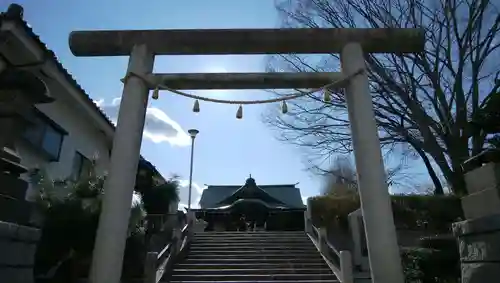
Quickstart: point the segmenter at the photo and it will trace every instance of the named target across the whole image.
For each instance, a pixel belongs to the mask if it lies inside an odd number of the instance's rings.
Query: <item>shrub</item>
[[[145,209],[148,214],[165,214],[169,212],[170,206],[172,204],[179,201],[179,181],[175,178],[173,178],[168,180],[164,183],[153,187],[148,189],[144,189],[141,193]]]
[[[439,232],[445,232],[450,230],[452,223],[460,220],[463,216],[459,197],[451,196],[405,195],[396,195],[391,197],[393,211],[395,222],[398,229],[413,230],[429,230]],[[335,225],[346,230],[348,226],[348,215],[360,207],[359,197],[357,195],[340,197],[332,196],[320,196],[311,198],[311,211],[313,224],[318,227],[324,227],[330,225]]]
[[[450,195],[442,195],[438,196],[430,195],[397,195],[391,197],[394,216],[396,226],[400,229],[415,230],[429,230],[439,232],[449,232],[452,223],[460,220],[463,216],[463,212],[461,206],[460,198]]]
[[[87,275],[94,245],[95,235],[97,229],[102,200],[105,176],[98,176],[94,171],[87,176],[77,181],[69,180],[52,181],[42,172],[32,176],[33,185],[41,189],[37,201],[38,207],[42,215],[43,223],[41,239],[38,243],[35,258],[35,274],[50,277],[57,276],[61,282],[71,282],[77,278]],[[140,232],[145,215],[141,202],[135,201],[131,205],[132,210],[129,225],[129,236]]]
[[[356,195],[339,197],[329,195],[325,196],[315,197],[311,198],[311,213],[313,225],[317,227],[325,227],[332,224],[345,228],[349,227],[347,219],[348,214],[356,210],[360,207],[359,199]]]
[[[403,248],[401,252],[403,264],[403,268],[407,282],[436,283],[458,283],[460,276],[460,267],[458,249],[454,238],[449,237],[436,239],[430,238],[423,240],[428,244],[434,248],[420,247],[422,248]]]

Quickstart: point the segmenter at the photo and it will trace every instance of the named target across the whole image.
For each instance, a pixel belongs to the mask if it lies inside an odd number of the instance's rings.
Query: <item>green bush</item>
[[[401,251],[406,282],[433,283],[458,283],[460,276],[460,267],[458,250],[456,242],[453,237],[430,238],[422,239],[422,243],[430,247],[412,248],[403,248]]]
[[[463,212],[461,206],[460,198],[450,195],[441,196],[427,195],[399,195],[395,196],[391,196],[393,212],[396,226],[400,229],[415,230],[427,230],[439,232],[450,232],[451,224],[463,218]]]
[[[451,224],[463,218],[463,212],[461,208],[460,199],[454,196],[403,195],[395,195],[391,197],[394,218],[397,229],[414,230],[427,230],[439,232],[446,232],[450,230]],[[320,196],[311,198],[311,211],[313,224],[318,227],[323,227],[333,225],[343,229],[348,229],[348,215],[360,207],[359,197],[356,195],[343,197],[333,196]]]
[[[53,282],[72,282],[80,277],[85,277],[89,270],[94,243],[104,191],[103,188],[105,176],[98,176],[93,170],[89,175],[76,181],[70,179],[53,181],[43,171],[32,175],[32,184],[40,190],[36,203],[40,213],[43,217],[42,234],[37,246],[34,272],[36,276],[54,278]],[[131,205],[131,216],[129,220],[129,236],[138,235],[143,229],[142,225],[145,215],[141,201],[134,201]]]
[[[356,195],[339,197],[330,195],[325,196],[314,197],[310,199],[311,205],[311,213],[313,225],[317,227],[325,227],[331,225],[339,226],[346,229],[348,226],[347,218],[348,214],[356,210],[360,207],[359,199]]]
[[[403,266],[407,282],[424,283],[457,283],[460,276],[459,256],[456,241],[452,236],[435,236],[420,239],[420,248],[402,248]],[[394,218],[397,229],[434,231],[438,233],[450,233],[451,224],[459,220],[463,215],[459,198],[454,196],[397,195],[391,197]],[[313,225],[320,227],[333,226],[348,231],[348,214],[358,209],[360,205],[358,196],[334,196],[329,195],[310,198]]]

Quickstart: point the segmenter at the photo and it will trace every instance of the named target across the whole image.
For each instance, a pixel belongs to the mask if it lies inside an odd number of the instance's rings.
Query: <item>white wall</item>
[[[107,169],[109,161],[109,149],[111,145],[113,130],[97,111],[86,105],[87,98],[81,96],[80,90],[76,89],[71,82],[67,80],[64,74],[40,46],[31,34],[27,34],[19,21],[3,20],[0,30],[11,42],[6,45],[7,41],[0,44],[0,54],[12,63],[33,65],[28,69],[46,81],[50,96],[56,99],[53,103],[38,106],[39,110],[54,121],[68,133],[64,138],[59,160],[55,162],[50,162],[21,141],[16,144],[16,149],[21,159],[21,164],[29,168],[37,167],[46,169],[47,173],[54,179],[64,178],[70,176],[72,169],[75,152],[78,151],[88,158],[92,158],[96,153],[100,155],[97,164],[97,173],[102,173]],[[27,200],[34,190],[30,189],[27,193]],[[98,129],[107,131],[107,137]],[[36,62],[44,64],[33,64]]]
[[[50,177],[54,179],[62,179],[68,177],[72,174],[73,164],[73,159],[77,151],[89,159],[91,159],[98,154],[97,167],[98,173],[102,174],[108,169],[109,159],[109,150],[110,146],[104,134],[100,132],[84,110],[80,109],[75,102],[71,103],[71,98],[61,87],[53,87],[52,90],[58,90],[50,93],[57,99],[54,102],[37,106],[39,110],[65,130],[68,134],[64,137],[59,159],[58,161],[50,162],[25,143],[19,141],[16,145],[16,149],[21,159],[21,164],[29,168],[44,168]],[[27,193],[26,198],[31,201],[36,191],[32,188],[30,188]]]

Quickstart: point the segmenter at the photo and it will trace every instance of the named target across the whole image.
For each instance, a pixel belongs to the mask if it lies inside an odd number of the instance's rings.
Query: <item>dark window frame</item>
[[[71,175],[72,179],[76,181],[82,178],[83,170],[87,167],[88,170],[92,170],[92,161],[79,151],[75,151],[75,153],[73,157],[73,162]],[[79,162],[77,171],[76,169],[75,171],[75,163],[77,162],[76,158],[79,158],[78,162]],[[85,174],[89,174],[92,172],[88,172]]]
[[[61,153],[65,138],[68,134],[68,132],[42,112],[35,108],[29,120],[32,124],[28,126],[23,135],[23,140],[25,141],[38,152],[40,153],[51,162],[55,162],[59,161]],[[52,132],[57,134],[60,139],[58,146],[57,153],[55,154],[46,149],[44,145],[48,131],[52,131]],[[35,140],[26,135],[32,131],[31,133],[35,133]],[[34,130],[33,127],[37,127]],[[38,133],[35,131],[39,131]]]

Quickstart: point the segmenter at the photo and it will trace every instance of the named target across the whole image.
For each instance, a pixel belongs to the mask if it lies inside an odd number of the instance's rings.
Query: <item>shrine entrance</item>
[[[304,221],[296,221],[304,218],[305,209],[302,203],[301,195],[295,185],[257,185],[256,181],[250,176],[241,187],[216,185],[207,187],[203,192],[200,202],[200,208],[191,210],[197,219],[203,219],[207,224],[206,231],[304,231],[305,228]]]
[[[345,88],[345,92],[357,171],[359,189],[369,254],[370,265],[373,282],[400,283],[404,281],[378,135],[365,65],[364,54],[369,53],[407,53],[424,51],[424,33],[418,29],[253,29],[219,30],[153,30],[109,31],[79,31],[71,33],[69,42],[71,51],[77,56],[130,56],[128,67],[124,80],[124,86],[114,139],[109,173],[105,186],[104,202],[97,233],[92,266],[91,283],[119,283],[131,201],[139,156],[149,90],[156,89],[152,98],[158,98],[158,90],[166,90],[193,98],[203,100],[203,98],[183,93],[182,89],[309,89],[329,91],[334,88]],[[154,59],[156,55],[213,55],[236,54],[282,54],[286,53],[305,54],[340,53],[342,72],[320,73],[231,73],[209,74],[152,74]],[[234,104],[258,104],[254,102],[238,101]],[[301,95],[287,97],[281,100],[292,99]]]

